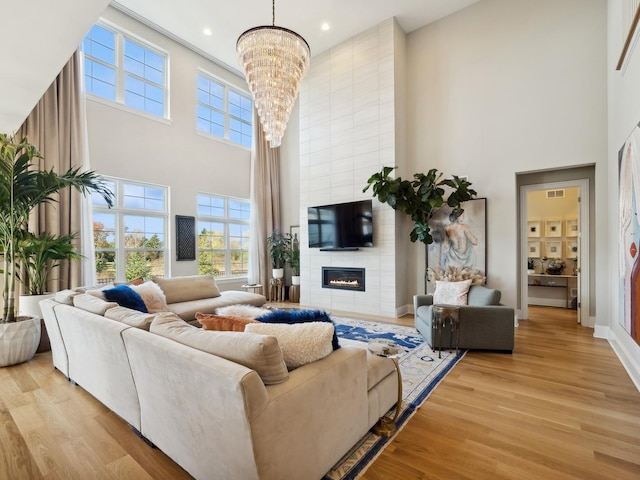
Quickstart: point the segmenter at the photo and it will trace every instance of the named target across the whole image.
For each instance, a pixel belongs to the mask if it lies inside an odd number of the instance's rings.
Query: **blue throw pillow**
[[[325,311],[319,310],[273,310],[255,319],[264,323],[280,323],[291,324],[313,322],[329,322],[333,324],[333,322],[330,317]],[[332,341],[333,350],[339,349],[340,347],[334,323],[334,331]]]
[[[149,313],[141,296],[128,285],[119,285],[113,288],[105,290],[102,293],[107,301],[115,302],[122,306],[145,313]]]

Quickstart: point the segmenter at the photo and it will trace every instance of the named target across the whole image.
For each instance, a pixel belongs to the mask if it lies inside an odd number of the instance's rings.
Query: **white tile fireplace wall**
[[[317,248],[308,249],[307,218],[307,207],[370,198],[371,192],[362,193],[368,178],[383,167],[396,165],[395,86],[394,67],[399,27],[392,18],[323,54],[313,58],[311,68],[300,91],[300,179],[301,263],[301,303],[313,307],[397,317],[396,294],[395,211],[373,199],[374,215],[374,247],[354,251],[322,252]],[[322,288],[322,266],[366,268],[366,290],[362,292]]]

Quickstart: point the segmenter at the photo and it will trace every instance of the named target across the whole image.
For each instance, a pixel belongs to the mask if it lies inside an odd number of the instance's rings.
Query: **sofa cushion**
[[[472,280],[465,280],[457,282],[436,281],[436,287],[433,296],[433,303],[436,304],[459,305],[467,305],[468,293]]]
[[[166,300],[166,296],[158,284],[152,281],[148,281],[138,285],[130,287],[143,298],[142,299],[149,313],[156,313],[169,311]]]
[[[230,305],[235,305],[241,303],[261,306],[266,302],[266,298],[262,295],[247,292],[230,290],[221,292],[220,296],[189,301],[174,303],[168,305],[169,311],[173,312],[186,321],[194,321],[196,312],[209,313],[215,313],[218,308]]]
[[[334,327],[334,332],[332,338],[332,348],[335,350],[340,347],[337,335],[335,332],[335,326],[327,313],[321,310],[294,310],[296,309],[284,310],[273,310],[263,315],[256,318],[258,321],[265,323],[274,323],[293,324],[313,322],[324,322],[331,323]]]
[[[196,312],[196,318],[205,330],[228,331],[245,332],[245,326],[249,323],[256,323],[256,320],[246,318],[211,314],[207,314],[200,312]]]
[[[244,332],[257,333],[276,336],[282,352],[285,363],[289,369],[294,369],[321,359],[331,354],[332,350],[332,340],[335,330],[333,324],[325,322],[315,322],[295,324],[288,324],[278,323],[268,324],[258,322],[246,324]]]
[[[158,284],[165,294],[167,304],[170,304],[196,300],[216,297],[220,296],[220,292],[212,275],[196,275],[192,276],[182,276],[169,278],[153,277],[153,281]]]
[[[122,306],[119,306],[108,309],[104,314],[105,318],[107,318],[138,328],[148,331],[151,323],[155,317],[155,314],[151,313],[145,313]]]
[[[54,299],[56,302],[61,303],[68,305],[73,305],[73,297],[77,296],[80,292],[68,289],[60,291],[55,294]]]
[[[247,367],[257,372],[266,385],[280,383],[288,379],[289,374],[277,339],[273,336],[248,333],[213,331],[209,331],[190,325],[172,313],[159,313],[153,321],[150,328],[151,332],[173,340],[184,345],[218,356]]]
[[[149,313],[141,296],[128,285],[119,285],[114,288],[103,290],[102,293],[107,301],[115,302],[122,306],[145,313]]]
[[[469,291],[468,298],[468,304],[476,306],[491,305],[499,305],[501,297],[501,291],[499,290],[493,289],[478,285],[472,285]]]
[[[73,305],[78,308],[99,315],[104,315],[107,310],[118,306],[117,302],[108,302],[90,294],[82,293],[73,297]]]

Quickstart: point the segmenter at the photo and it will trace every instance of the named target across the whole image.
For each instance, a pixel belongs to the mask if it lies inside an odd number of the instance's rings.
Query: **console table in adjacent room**
[[[577,279],[577,275],[560,275],[544,274],[528,274],[529,298],[541,298],[531,294],[531,287],[560,288],[564,289],[564,308],[570,308],[570,292],[571,288],[577,288],[577,284],[573,286],[569,279]]]

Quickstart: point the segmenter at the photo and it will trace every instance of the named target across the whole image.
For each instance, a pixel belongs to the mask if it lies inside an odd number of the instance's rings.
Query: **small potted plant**
[[[287,253],[291,247],[291,239],[289,234],[284,234],[276,230],[274,230],[267,238],[267,243],[273,271],[273,279],[281,279],[284,275],[284,269],[287,259]]]
[[[300,275],[299,277],[300,269],[300,250],[296,248],[290,248],[287,253],[287,263],[291,269],[291,281],[292,285],[300,285]]]
[[[528,258],[527,263],[527,269],[528,267],[527,273],[530,274],[535,274],[535,262],[533,258]]]

